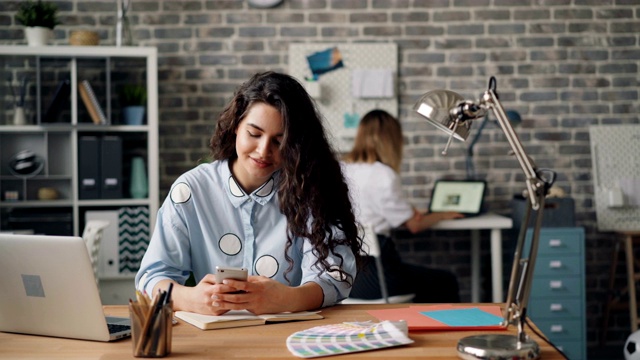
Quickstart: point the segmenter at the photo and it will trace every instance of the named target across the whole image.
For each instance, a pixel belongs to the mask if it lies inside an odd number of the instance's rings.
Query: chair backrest
[[[362,255],[367,255],[373,257],[376,265],[380,289],[382,297],[379,299],[368,299],[348,298],[342,301],[343,304],[367,304],[390,303],[410,303],[415,296],[415,294],[403,294],[401,295],[389,296],[388,293],[381,256],[381,250],[378,238],[372,226],[368,224],[362,224],[362,232],[360,235],[363,239]]]
[[[103,231],[109,224],[109,221],[99,220],[91,220],[87,222],[83,231],[82,237],[85,242],[88,251],[90,256],[91,261],[96,283],[99,281],[98,276],[98,265],[100,253],[100,248]]]
[[[380,257],[381,252],[378,239],[376,234],[372,226],[368,224],[364,224],[366,225],[362,225],[363,232],[362,237],[363,235],[363,243],[362,252],[364,255],[368,255],[374,257]]]
[[[379,281],[382,298],[386,304],[389,302],[385,276],[382,262],[381,257],[381,251],[378,238],[374,230],[372,225],[368,224],[363,224],[363,251],[368,255],[374,258],[376,265]]]

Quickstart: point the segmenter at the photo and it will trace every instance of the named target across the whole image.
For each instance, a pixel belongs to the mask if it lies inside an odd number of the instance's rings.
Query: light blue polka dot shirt
[[[201,165],[183,174],[176,180],[158,213],[156,225],[148,248],[142,260],[140,269],[135,278],[136,289],[150,293],[159,281],[169,279],[184,284],[192,270],[198,283],[206,274],[214,273],[216,266],[243,267],[249,269],[249,274],[267,276],[287,285],[296,286],[309,282],[314,282],[321,286],[324,294],[323,307],[334,305],[348,296],[351,288],[347,282],[338,280],[338,272],[324,272],[313,266],[316,258],[308,241],[296,237],[289,255],[294,263],[292,271],[287,274],[288,282],[284,275],[289,265],[285,258],[286,230],[287,220],[278,207],[277,185],[278,173],[251,194],[245,194],[231,174],[228,161],[224,160]],[[350,249],[341,245],[336,251],[345,259],[343,269],[355,278],[356,272],[355,259]],[[333,256],[327,260],[336,267],[340,265],[340,258]]]

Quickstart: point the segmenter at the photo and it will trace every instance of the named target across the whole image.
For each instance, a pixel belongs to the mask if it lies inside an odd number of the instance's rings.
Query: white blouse
[[[380,162],[370,163],[347,163],[343,162],[342,166],[344,174],[347,180],[356,218],[360,223],[372,225],[375,233],[389,236],[391,229],[400,226],[413,216],[413,207],[403,195],[400,176],[390,167]]]

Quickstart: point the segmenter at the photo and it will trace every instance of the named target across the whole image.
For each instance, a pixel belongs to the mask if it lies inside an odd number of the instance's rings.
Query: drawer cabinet
[[[585,281],[584,229],[579,227],[570,228],[545,228],[541,229],[538,252],[528,309],[528,315],[547,337],[571,359],[586,359],[586,325],[585,314],[586,310]],[[532,228],[527,231],[527,251],[532,235]]]

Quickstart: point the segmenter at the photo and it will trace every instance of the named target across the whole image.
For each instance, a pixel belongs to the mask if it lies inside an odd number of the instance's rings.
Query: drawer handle
[[[550,305],[550,310],[555,312],[556,311],[562,311],[563,309],[563,308],[562,304],[558,304],[554,303]]]
[[[559,239],[551,239],[549,242],[549,246],[552,247],[560,247],[562,245],[562,241]]]
[[[552,333],[559,333],[563,331],[563,326],[561,325],[552,325],[550,329]]]
[[[549,262],[549,268],[556,269],[561,268],[562,266],[562,261],[558,260],[554,260]]]
[[[563,284],[561,280],[552,280],[554,281],[550,281],[550,288],[553,289],[559,289],[563,287]]]

